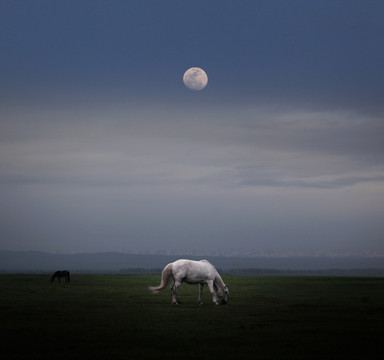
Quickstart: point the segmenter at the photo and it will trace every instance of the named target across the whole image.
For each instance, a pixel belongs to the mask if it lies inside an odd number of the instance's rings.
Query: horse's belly
[[[205,283],[205,280],[207,280],[203,277],[189,278],[191,277],[186,277],[182,280],[185,282],[189,284],[194,284]]]

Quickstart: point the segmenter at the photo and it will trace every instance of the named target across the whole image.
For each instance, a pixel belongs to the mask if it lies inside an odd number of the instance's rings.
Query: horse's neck
[[[221,277],[219,273],[217,272],[215,277],[215,281],[216,285],[224,288],[225,285],[224,282]]]

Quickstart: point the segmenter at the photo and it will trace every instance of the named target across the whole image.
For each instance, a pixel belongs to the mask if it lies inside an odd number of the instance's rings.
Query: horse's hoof
[[[219,303],[218,302],[214,302],[214,305],[219,305]]]

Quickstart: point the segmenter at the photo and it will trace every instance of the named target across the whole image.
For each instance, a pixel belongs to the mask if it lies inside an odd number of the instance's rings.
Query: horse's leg
[[[198,302],[201,306],[203,304],[202,299],[203,290],[204,286],[204,283],[200,283],[199,286],[199,293]]]
[[[207,284],[209,288],[210,292],[212,296],[213,303],[216,305],[218,305],[217,297],[216,296],[213,285],[213,281],[211,280],[207,280]]]
[[[174,297],[175,299],[174,293],[174,289],[175,281],[174,281],[170,289],[171,289],[171,303],[174,304]]]
[[[173,285],[171,289],[172,289],[172,304],[178,304],[179,300],[178,298],[178,294],[177,290],[181,283],[180,281],[175,280]]]

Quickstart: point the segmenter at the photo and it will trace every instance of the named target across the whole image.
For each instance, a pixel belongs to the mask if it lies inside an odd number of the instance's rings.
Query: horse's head
[[[229,293],[229,289],[227,285],[225,285],[224,288],[223,288],[218,291],[217,290],[217,295],[219,299],[221,304],[227,304],[227,294]]]

